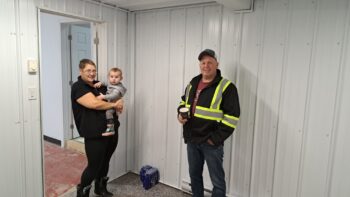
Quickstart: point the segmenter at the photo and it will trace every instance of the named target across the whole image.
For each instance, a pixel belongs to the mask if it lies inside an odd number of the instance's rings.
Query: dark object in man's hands
[[[189,109],[185,107],[179,109],[180,114],[183,119],[188,119],[189,117]]]

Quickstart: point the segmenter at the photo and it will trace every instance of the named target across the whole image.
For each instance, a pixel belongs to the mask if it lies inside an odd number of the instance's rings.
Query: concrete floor
[[[159,183],[148,190],[146,190],[142,187],[142,183],[140,180],[138,175],[133,173],[128,173],[112,181],[108,185],[108,190],[114,194],[114,197],[188,197],[192,196],[182,191],[168,186],[161,183]],[[60,197],[76,197],[76,189],[74,188],[68,192],[64,195]],[[95,196],[93,190],[95,189],[91,188],[90,196]]]

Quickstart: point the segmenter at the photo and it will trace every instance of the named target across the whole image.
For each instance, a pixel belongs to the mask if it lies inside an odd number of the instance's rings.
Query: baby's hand
[[[102,86],[102,82],[98,82],[93,85],[95,88],[100,88]]]
[[[96,99],[103,100],[105,96],[106,95],[101,94],[95,98],[98,98]]]

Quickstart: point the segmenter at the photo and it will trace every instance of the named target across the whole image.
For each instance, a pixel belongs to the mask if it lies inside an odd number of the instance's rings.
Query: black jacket
[[[192,79],[190,83],[192,86],[189,96],[188,102],[191,106],[190,111],[190,119],[184,124],[183,129],[183,134],[185,143],[189,142],[197,144],[205,143],[209,137],[215,145],[219,145],[223,144],[226,139],[234,132],[234,128],[228,126],[222,123],[215,120],[209,120],[196,117],[193,116],[192,111],[193,103],[196,91],[199,83],[202,78],[202,75],[198,75]],[[232,83],[230,83],[222,95],[222,101],[220,105],[220,109],[224,112],[222,113],[239,118],[240,114],[240,110],[238,94],[236,86]],[[200,94],[196,105],[209,108],[216,88],[222,78],[221,73],[219,69],[217,69],[217,74],[215,78],[207,87],[202,90]],[[182,101],[185,101],[185,95],[182,96]],[[185,106],[181,104],[178,109]]]

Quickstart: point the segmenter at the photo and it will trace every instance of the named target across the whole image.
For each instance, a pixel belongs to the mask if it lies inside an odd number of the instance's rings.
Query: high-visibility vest
[[[222,100],[222,95],[223,93],[231,82],[231,81],[228,80],[224,78],[222,78],[219,83],[215,90],[211,103],[209,108],[201,106],[196,105],[194,112],[194,117],[210,120],[215,120],[219,122],[221,121],[224,124],[235,129],[239,118],[226,114],[220,109],[220,105]],[[186,88],[185,99],[185,107],[189,109],[190,111],[190,105],[188,102],[190,91],[193,85],[189,84]]]

